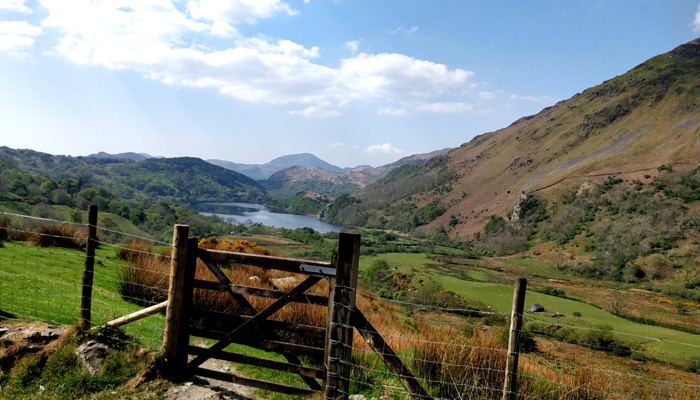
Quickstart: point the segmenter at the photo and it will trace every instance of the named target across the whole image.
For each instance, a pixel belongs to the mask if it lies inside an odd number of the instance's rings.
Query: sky
[[[625,72],[648,59],[700,36],[700,0],[287,0],[0,0],[0,145],[79,157],[101,151],[110,153],[137,152],[166,157],[188,156],[260,165],[287,154],[311,153],[336,166],[384,165],[402,157],[460,145],[483,133],[494,131]]]

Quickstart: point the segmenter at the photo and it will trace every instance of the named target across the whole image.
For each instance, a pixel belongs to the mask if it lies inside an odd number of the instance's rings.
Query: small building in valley
[[[544,312],[546,311],[544,306],[543,305],[539,303],[535,303],[535,304],[530,305],[527,310],[531,313]]]

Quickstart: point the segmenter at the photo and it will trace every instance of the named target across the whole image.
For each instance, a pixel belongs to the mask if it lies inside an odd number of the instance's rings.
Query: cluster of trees
[[[647,185],[639,181],[625,182],[618,178],[610,177],[602,184],[580,192],[572,191],[562,211],[555,216],[544,234],[544,238],[554,240],[563,245],[570,242],[583,246],[585,251],[592,256],[592,264],[562,265],[574,272],[588,276],[632,280],[642,278],[648,273],[652,279],[663,277],[655,271],[661,269],[647,262],[646,269],[635,263],[643,257],[656,253],[668,255],[670,249],[677,247],[679,241],[686,237],[690,228],[697,229],[698,225],[696,216],[691,215],[684,203],[693,201],[692,179],[687,179],[698,174],[696,169],[684,172],[664,171]],[[685,198],[679,197],[677,193],[689,194]]]
[[[697,264],[700,245],[693,241],[692,233],[700,230],[700,222],[696,208],[690,204],[700,202],[700,167],[684,171],[675,171],[666,165],[659,167],[659,175],[644,183],[638,180],[630,182],[610,175],[603,183],[582,188],[573,188],[564,198],[548,207],[544,200],[532,195],[523,205],[521,219],[513,222],[492,214],[482,232],[469,244],[477,254],[498,256],[517,253],[528,249],[534,241],[552,241],[562,246],[575,246],[587,253],[591,262],[572,262],[566,259],[556,263],[558,268],[580,275],[620,280],[667,279],[674,269]]]
[[[281,236],[310,246],[310,249],[299,252],[296,256],[309,259],[330,260],[333,252],[337,249],[337,242],[339,235],[336,231],[322,234],[309,227],[293,229],[279,228],[276,232]]]
[[[70,178],[55,179],[36,173],[27,172],[8,163],[0,163],[0,201],[38,217],[81,223],[89,205],[96,204],[100,212],[99,224],[105,228],[132,231],[134,227],[146,234],[161,240],[169,240],[172,235],[172,226],[177,223],[190,225],[193,234],[199,236],[226,233],[235,228],[216,217],[206,217],[188,209],[185,205],[161,200],[155,201],[123,199],[104,187],[89,182],[81,178],[76,179]]]
[[[342,194],[330,205],[323,216],[327,221],[348,226],[363,226],[368,228],[396,230],[402,232],[411,232],[417,227],[425,225],[446,212],[446,207],[440,200],[441,194],[451,190],[450,184],[458,177],[447,168],[447,159],[443,157],[435,157],[425,164],[406,164],[394,170],[381,180],[367,187],[356,195]],[[426,193],[430,202],[413,197]]]
[[[527,250],[530,246],[531,241],[538,232],[539,224],[549,218],[547,211],[547,201],[533,195],[528,197],[521,205],[521,211],[518,219],[511,221],[496,215],[491,215],[482,232],[476,234],[470,244],[473,251],[476,255],[499,256],[516,253]]]
[[[106,159],[78,157],[55,156],[30,150],[16,150],[3,147],[0,151],[0,163],[6,167],[58,181],[70,179],[102,187],[120,198],[152,203],[163,200],[191,205],[201,202],[227,202],[240,201],[267,204],[272,202],[271,196],[256,182],[238,173],[206,162],[200,159],[187,157],[175,158],[149,159],[137,162],[129,159]],[[12,189],[24,196],[37,194],[22,191],[21,182],[16,182]],[[24,177],[25,185],[31,184],[30,179]]]
[[[317,215],[328,206],[330,202],[330,198],[326,196],[316,196],[312,197],[306,195],[306,192],[298,192],[295,196],[286,198],[279,199],[275,202],[277,207],[294,214],[313,215]]]

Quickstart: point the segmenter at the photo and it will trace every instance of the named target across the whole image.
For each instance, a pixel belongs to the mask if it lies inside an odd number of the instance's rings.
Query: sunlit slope
[[[430,222],[417,228],[425,231],[441,226],[451,226],[450,235],[465,235],[479,231],[491,214],[505,216],[521,192],[529,193],[536,192],[545,197],[562,196],[562,190],[587,180],[599,181],[611,174],[627,179],[657,173],[656,168],[663,164],[673,164],[675,169],[696,164],[700,153],[700,38],[653,58],[626,73],[545,109],[536,115],[522,118],[506,128],[479,136],[446,155],[437,169],[428,163],[419,171],[412,171],[404,176],[393,176],[367,188],[357,197],[370,201],[386,192],[386,185],[409,188],[399,197],[390,199],[395,204],[411,201],[420,207],[436,200],[447,210]],[[433,185],[412,185],[421,175],[433,177]],[[366,211],[372,215],[369,220],[380,219],[383,209],[376,207]]]

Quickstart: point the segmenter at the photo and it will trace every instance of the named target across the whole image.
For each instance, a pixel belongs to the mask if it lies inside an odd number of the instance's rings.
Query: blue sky
[[[187,156],[261,164],[281,155],[309,152],[337,166],[382,165],[408,155],[461,145],[479,134],[505,127],[521,116],[529,115],[622,73],[652,57],[700,36],[700,2],[696,0],[552,0],[548,1],[394,0],[182,0],[0,0],[0,145],[77,156],[102,151],[114,153],[131,151],[166,157]]]

